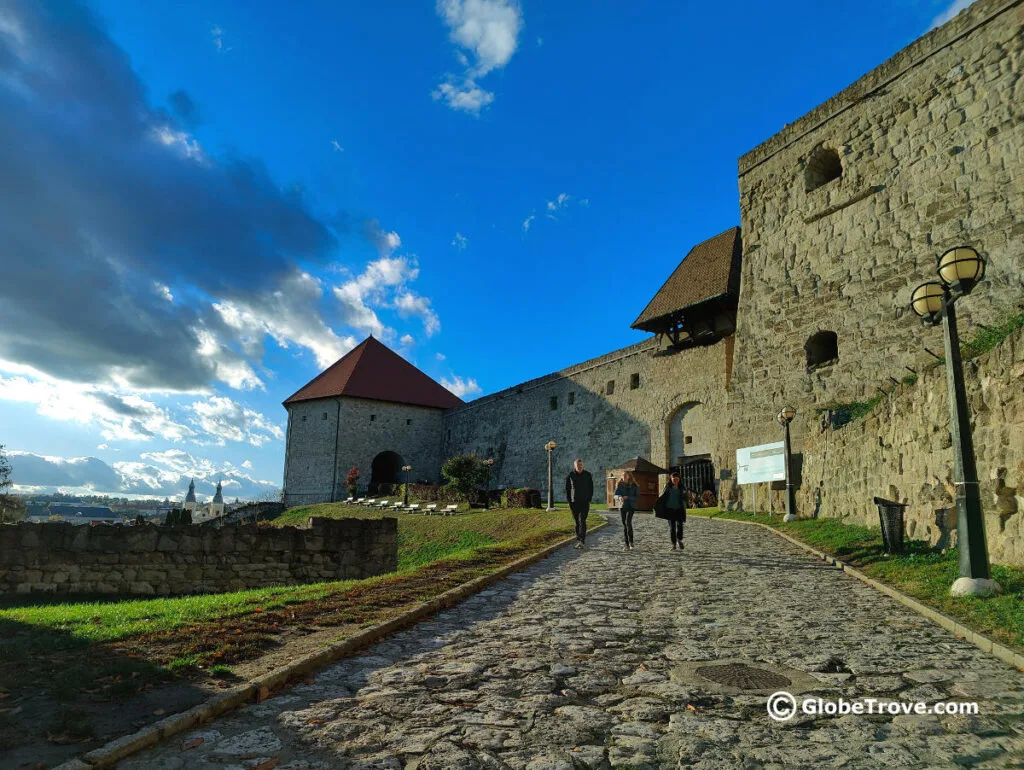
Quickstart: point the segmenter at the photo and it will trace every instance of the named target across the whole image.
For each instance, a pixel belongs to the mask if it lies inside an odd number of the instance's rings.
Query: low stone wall
[[[899,388],[866,417],[838,429],[807,436],[804,454],[803,484],[797,495],[800,516],[851,517],[850,522],[879,526],[873,495],[909,503],[905,513],[906,531],[912,537],[943,545],[955,545],[956,526],[948,397],[944,365],[922,373],[916,384]],[[997,563],[1024,565],[1024,394],[1024,330],[1019,330],[997,348],[965,364],[965,376],[990,558]]]
[[[105,594],[133,596],[211,593],[270,586],[365,578],[393,571],[397,568],[397,519],[310,519],[307,528],[246,525],[216,529],[196,526],[170,527],[150,525],[128,526],[77,526],[61,523],[2,525],[0,529],[0,594]]]

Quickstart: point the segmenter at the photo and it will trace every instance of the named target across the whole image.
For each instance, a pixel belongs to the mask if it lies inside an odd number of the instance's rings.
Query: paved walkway
[[[691,518],[684,552],[668,551],[666,524],[638,515],[635,552],[623,552],[617,518],[581,552],[568,548],[436,617],[324,670],[315,680],[123,762],[119,768],[247,768],[278,759],[277,770],[325,768],[521,768],[543,770],[582,768],[937,767],[1024,767],[1023,674],[762,529]],[[694,672],[696,660],[710,667],[739,658],[791,679],[792,687],[823,699],[877,697],[907,701],[978,700],[979,716],[879,715],[799,716],[788,722],[771,721],[765,710],[766,694],[782,685],[756,694],[717,686]],[[182,750],[199,736],[205,739],[197,748]]]

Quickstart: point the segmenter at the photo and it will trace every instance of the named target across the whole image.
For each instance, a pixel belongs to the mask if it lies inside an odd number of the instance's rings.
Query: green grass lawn
[[[851,565],[870,577],[883,582],[1007,646],[1024,652],[1024,568],[992,564],[992,577],[1003,587],[1003,594],[992,598],[951,597],[948,590],[959,575],[959,556],[956,550],[937,551],[924,541],[909,541],[904,554],[890,555],[884,552],[880,529],[844,523],[837,519],[802,519],[788,523],[783,522],[781,515],[756,514],[705,509],[691,512],[695,515],[757,522],[771,526]]]

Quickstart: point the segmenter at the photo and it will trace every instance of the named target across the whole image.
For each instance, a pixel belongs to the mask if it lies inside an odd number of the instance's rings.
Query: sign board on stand
[[[785,480],[786,476],[784,442],[781,441],[767,444],[737,449],[736,455],[738,484],[753,484]],[[754,508],[756,513],[756,485],[754,491]]]

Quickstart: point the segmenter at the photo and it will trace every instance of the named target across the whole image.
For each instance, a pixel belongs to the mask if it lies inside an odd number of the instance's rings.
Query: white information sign
[[[778,442],[751,447],[737,449],[737,483],[741,485],[784,480],[786,476],[785,469],[784,442]]]

